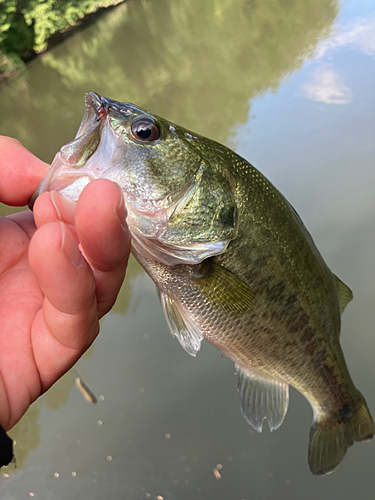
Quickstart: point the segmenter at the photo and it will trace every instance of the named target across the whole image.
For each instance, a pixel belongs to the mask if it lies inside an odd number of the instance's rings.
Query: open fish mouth
[[[116,126],[114,122],[118,120],[125,123],[141,113],[138,108],[129,103],[120,103],[92,92],[85,94],[86,111],[74,140],[62,146],[60,150],[56,155],[47,174],[28,203],[31,210],[36,199],[39,195],[46,191],[56,190],[73,200],[77,201],[83,189],[90,181],[101,178],[105,178],[117,182],[122,190],[128,209],[137,211],[154,218],[162,210],[167,210],[170,214],[176,204],[195,183],[195,176],[184,186],[178,188],[164,196],[156,192],[146,197],[135,194],[137,184],[127,179],[126,167],[124,163],[128,150],[128,141],[125,136],[130,134],[127,125],[122,129]]]
[[[74,140],[61,147],[60,151],[56,154],[54,159],[46,176],[41,182],[32,197],[29,203],[29,208],[32,209],[36,199],[39,195],[46,191],[56,190],[76,201],[86,184],[92,180],[102,177],[104,172],[98,167],[99,163],[90,161],[97,150],[101,141],[101,137],[104,126],[104,120],[107,114],[106,108],[97,95],[91,92],[90,95],[86,95],[86,111],[78,131]]]
[[[126,154],[126,143],[116,131],[107,123],[110,110],[119,114],[121,109],[114,101],[100,96],[92,91],[85,95],[86,111],[74,140],[64,145],[56,155],[45,178],[41,182],[29,203],[31,210],[38,195],[46,191],[56,190],[67,196],[76,202],[82,190],[90,181],[100,178],[108,178],[107,171],[113,168],[113,164]],[[122,113],[126,113],[127,109],[125,107]],[[128,108],[129,113],[133,112]]]

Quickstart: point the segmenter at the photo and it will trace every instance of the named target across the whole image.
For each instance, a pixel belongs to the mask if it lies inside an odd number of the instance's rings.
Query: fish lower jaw
[[[57,191],[74,201],[78,201],[78,199],[84,188],[87,184],[97,178],[89,172],[75,171],[64,172],[64,175],[54,175],[50,182],[47,186],[41,186],[40,194],[45,191]]]
[[[62,189],[58,189],[60,193],[74,201],[78,201],[78,199],[83,190],[86,186],[91,180],[88,176],[84,176],[77,179],[66,187]]]
[[[93,180],[99,178],[99,175],[94,170],[90,170],[68,166],[59,152],[55,157],[47,174],[38,187],[33,197],[34,199],[44,192],[51,191],[58,191],[60,192],[74,201],[77,201],[84,187]]]

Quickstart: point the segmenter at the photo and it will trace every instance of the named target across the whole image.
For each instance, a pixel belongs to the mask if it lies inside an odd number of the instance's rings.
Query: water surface
[[[341,341],[353,380],[366,397],[370,409],[375,416],[375,328],[374,250],[375,246],[374,90],[375,64],[375,6],[372,1],[270,0],[255,1],[203,0],[139,0],[120,5],[33,62],[19,78],[0,88],[0,133],[18,138],[34,153],[49,163],[60,146],[73,138],[84,112],[84,93],[91,90],[120,101],[131,101],[186,127],[231,146],[264,173],[297,209],[331,269],[354,290],[354,300],[344,313]],[[313,414],[306,400],[292,389],[288,413],[282,427],[271,434],[267,429],[260,435],[251,429],[240,414],[233,364],[206,342],[195,360],[186,354],[168,332],[153,284],[135,261],[131,259],[126,281],[113,311],[103,320],[100,337],[76,367],[97,396],[105,396],[95,407],[87,403],[74,386],[75,373],[71,371],[34,404],[10,434],[16,441],[17,467],[8,466],[9,477],[0,477],[0,497],[5,500],[28,498],[69,499],[175,499],[216,500],[309,499],[371,500],[375,497],[375,442],[355,444],[334,474],[323,478],[312,477],[307,464],[308,433]],[[220,479],[212,471],[219,463]],[[13,210],[2,207],[3,214]]]

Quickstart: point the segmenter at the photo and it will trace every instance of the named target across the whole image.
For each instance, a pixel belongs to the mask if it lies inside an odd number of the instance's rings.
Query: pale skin
[[[130,236],[125,222],[126,212],[121,192],[117,185],[107,180],[95,180],[85,187],[77,204],[57,193],[45,193],[36,199],[33,213],[29,210],[0,218],[0,425],[6,430],[11,429],[20,419],[30,405],[68,370],[90,346],[99,333],[99,319],[112,308],[124,278],[130,249]],[[41,161],[14,139],[0,136],[0,201],[11,206],[25,206],[48,169],[48,165]]]

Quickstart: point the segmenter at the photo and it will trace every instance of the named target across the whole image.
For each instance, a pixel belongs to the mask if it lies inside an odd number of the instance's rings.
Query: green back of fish
[[[338,298],[334,277],[322,258],[311,237],[295,210],[278,190],[253,166],[229,149],[212,141],[202,138],[197,145],[193,144],[209,160],[212,168],[221,170],[225,169],[235,181],[235,198],[237,203],[239,222],[238,235],[219,260],[221,264],[247,283],[259,299],[264,296],[271,307],[282,310],[289,303],[298,299],[314,324],[329,341],[328,334],[332,337],[338,336],[340,328],[340,314]]]

